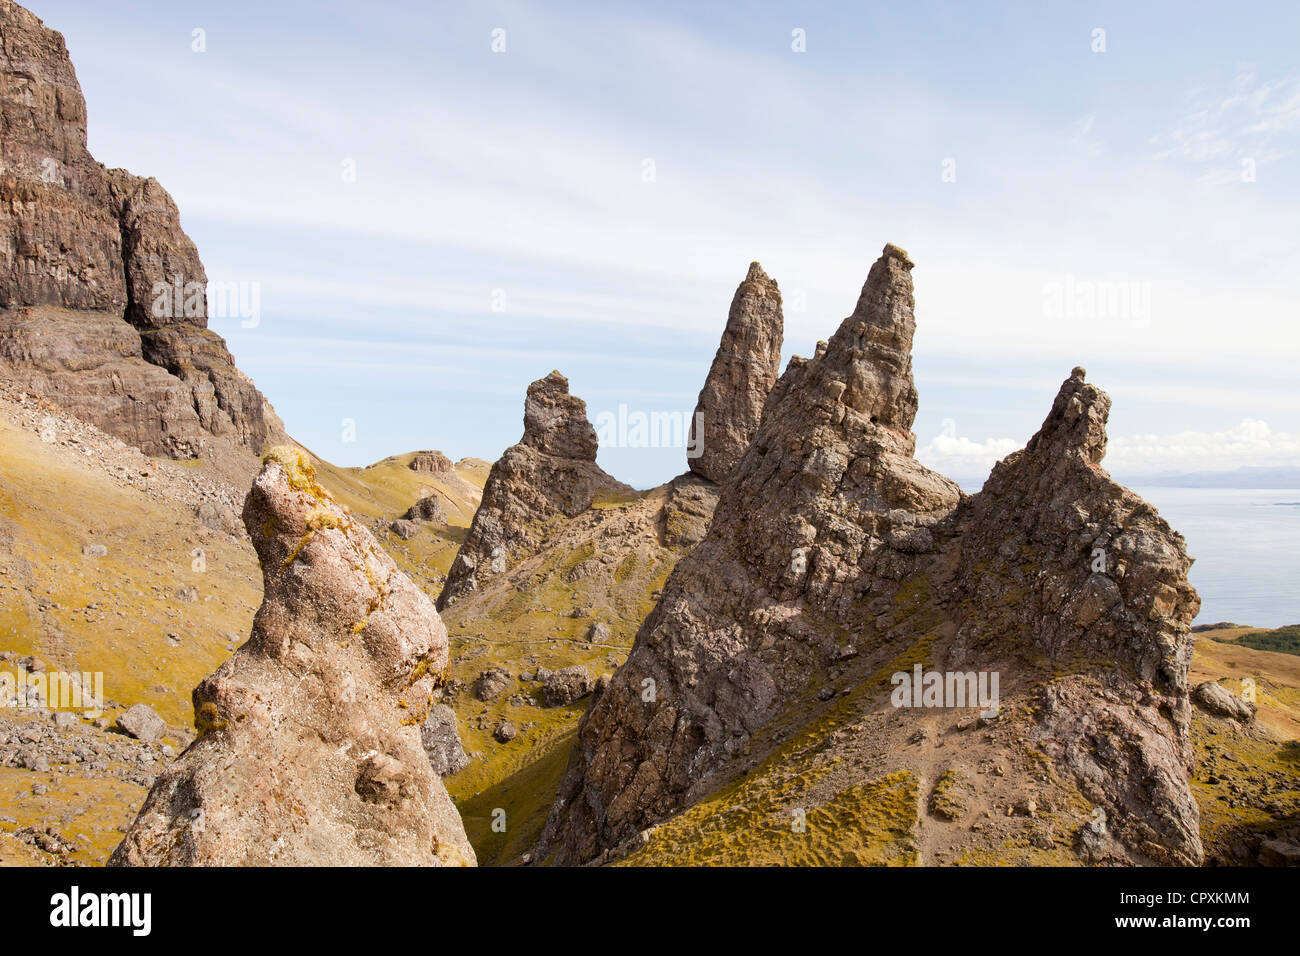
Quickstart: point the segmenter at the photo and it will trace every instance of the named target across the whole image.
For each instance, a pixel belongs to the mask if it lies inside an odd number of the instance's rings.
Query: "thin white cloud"
[[[1157,147],[1156,158],[1173,160],[1204,167],[1198,178],[1200,182],[1211,184],[1253,182],[1260,167],[1274,163],[1293,152],[1295,145],[1284,138],[1300,130],[1300,76],[1288,75],[1261,81],[1253,67],[1242,67],[1224,89],[1196,88],[1189,92],[1187,112],[1176,127],[1152,140]]]
[[[1110,440],[1104,465],[1110,470],[1134,473],[1152,473],[1164,471],[1216,471],[1247,467],[1300,465],[1300,438],[1273,430],[1264,420],[1245,419],[1230,429],[1213,432],[1187,431],[1169,435],[1135,435],[1114,437]]]
[[[1164,472],[1228,471],[1243,467],[1300,466],[1300,438],[1271,428],[1265,421],[1247,418],[1232,428],[1216,432],[1185,431],[1167,435],[1143,434],[1110,437],[1103,465],[1110,471],[1132,475],[1152,475]],[[1007,438],[992,438],[978,441],[956,435],[947,421],[944,430],[918,449],[916,457],[924,464],[942,473],[965,479],[985,475],[996,462],[1022,447],[1023,442]]]

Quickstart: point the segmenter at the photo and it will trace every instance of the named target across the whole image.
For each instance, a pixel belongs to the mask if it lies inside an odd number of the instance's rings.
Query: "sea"
[[[1201,596],[1201,608],[1194,625],[1224,621],[1256,627],[1274,627],[1300,623],[1300,489],[1218,489],[1136,486],[1131,489],[1155,506],[1163,517],[1185,537],[1189,554],[1196,560],[1188,577]]]

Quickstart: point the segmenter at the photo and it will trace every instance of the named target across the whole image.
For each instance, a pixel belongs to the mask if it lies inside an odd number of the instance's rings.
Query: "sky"
[[[1290,3],[891,3],[583,4],[126,0],[30,0],[27,5],[66,37],[88,104],[90,150],[102,163],[157,177],[175,198],[212,280],[241,291],[211,322],[302,444],[335,463],[358,466],[420,447],[493,460],[520,436],[526,384],[559,368],[601,432],[600,463],[616,477],[645,488],[686,470],[677,429],[646,433],[638,419],[687,420],[716,348],[734,289],[754,259],[780,284],[785,301],[785,357],[809,354],[851,312],[870,265],[890,241],[915,260],[918,458],[976,487],[991,465],[1031,437],[1075,364],[1113,396],[1107,466],[1121,480],[1159,473],[1300,464],[1297,307],[1300,114],[1300,6]]]

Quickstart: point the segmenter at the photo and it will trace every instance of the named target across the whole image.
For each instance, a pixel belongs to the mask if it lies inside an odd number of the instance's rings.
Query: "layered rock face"
[[[411,470],[422,473],[441,474],[451,474],[453,470],[452,462],[442,452],[434,450],[418,451],[412,459],[409,466]]]
[[[431,603],[398,569],[372,536],[323,491],[299,452],[276,448],[268,457],[247,498],[243,518],[263,567],[265,595],[248,642],[194,690],[195,722],[202,736],[156,780],[143,808],[110,862],[118,865],[473,865],[474,856],[457,814],[422,745],[421,729],[448,665],[447,633]]]
[[[85,105],[63,38],[18,4],[3,0],[0,4],[0,289],[0,365],[7,377],[58,402],[70,411],[150,454],[183,458],[199,456],[212,435],[256,452],[284,433],[280,421],[250,380],[237,370],[222,338],[207,329],[206,275],[194,245],[181,228],[175,203],[158,182],[100,166],[87,151]]]
[[[689,468],[694,473],[718,484],[731,478],[759,424],[766,397],[779,376],[783,326],[781,295],[776,282],[768,277],[758,262],[754,262],[734,295],[723,336],[698,400],[692,423]]]
[[[1181,539],[1146,505],[1099,470],[1108,399],[1078,373],[1067,382],[1044,428],[1027,449],[998,466],[985,491],[973,498],[915,460],[911,427],[918,403],[909,358],[915,325],[910,260],[902,250],[888,245],[871,270],[854,311],[809,361],[794,357],[768,398],[756,434],[721,496],[707,535],[674,569],[624,665],[583,718],[569,768],[535,857],[567,864],[595,859],[713,791],[738,772],[755,739],[778,718],[807,721],[813,693],[847,656],[872,661],[860,680],[907,648],[967,667],[971,659],[1009,669],[1026,656],[1073,662],[1078,674],[1043,687],[1035,735],[1088,800],[1131,819],[1113,831],[1137,859],[1183,861],[1200,859],[1187,776],[1186,673],[1190,649],[1188,623],[1196,607]],[[1112,575],[1100,581],[1090,564],[1092,545],[1113,551]]]
[[[588,509],[599,495],[631,495],[634,490],[606,474],[596,463],[598,441],[594,427],[587,420],[585,402],[569,393],[567,379],[556,370],[528,387],[525,408],[523,437],[493,465],[469,532],[452,565],[437,605],[441,610],[466,593],[480,587],[491,575],[504,573],[510,562],[533,550],[546,537],[547,523],[559,518],[572,518]]]

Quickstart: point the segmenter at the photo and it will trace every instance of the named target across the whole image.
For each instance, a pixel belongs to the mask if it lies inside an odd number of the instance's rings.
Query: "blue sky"
[[[101,162],[158,178],[176,199],[212,280],[256,284],[261,308],[254,328],[232,315],[211,321],[302,443],[334,462],[357,465],[423,446],[492,459],[520,436],[525,385],[559,367],[596,420],[601,413],[689,412],[712,357],[735,286],[756,258],[786,296],[786,353],[809,355],[851,310],[868,268],[887,241],[907,247],[917,265],[918,457],[967,481],[1033,434],[1074,364],[1114,396],[1108,466],[1118,475],[1300,463],[1297,309],[1300,112],[1300,9],[1293,4],[734,4],[584,5],[31,0],[29,7],[66,36],[89,105],[91,150]],[[603,442],[599,461],[619,478],[648,487],[684,470],[683,448],[636,448],[615,432]]]

